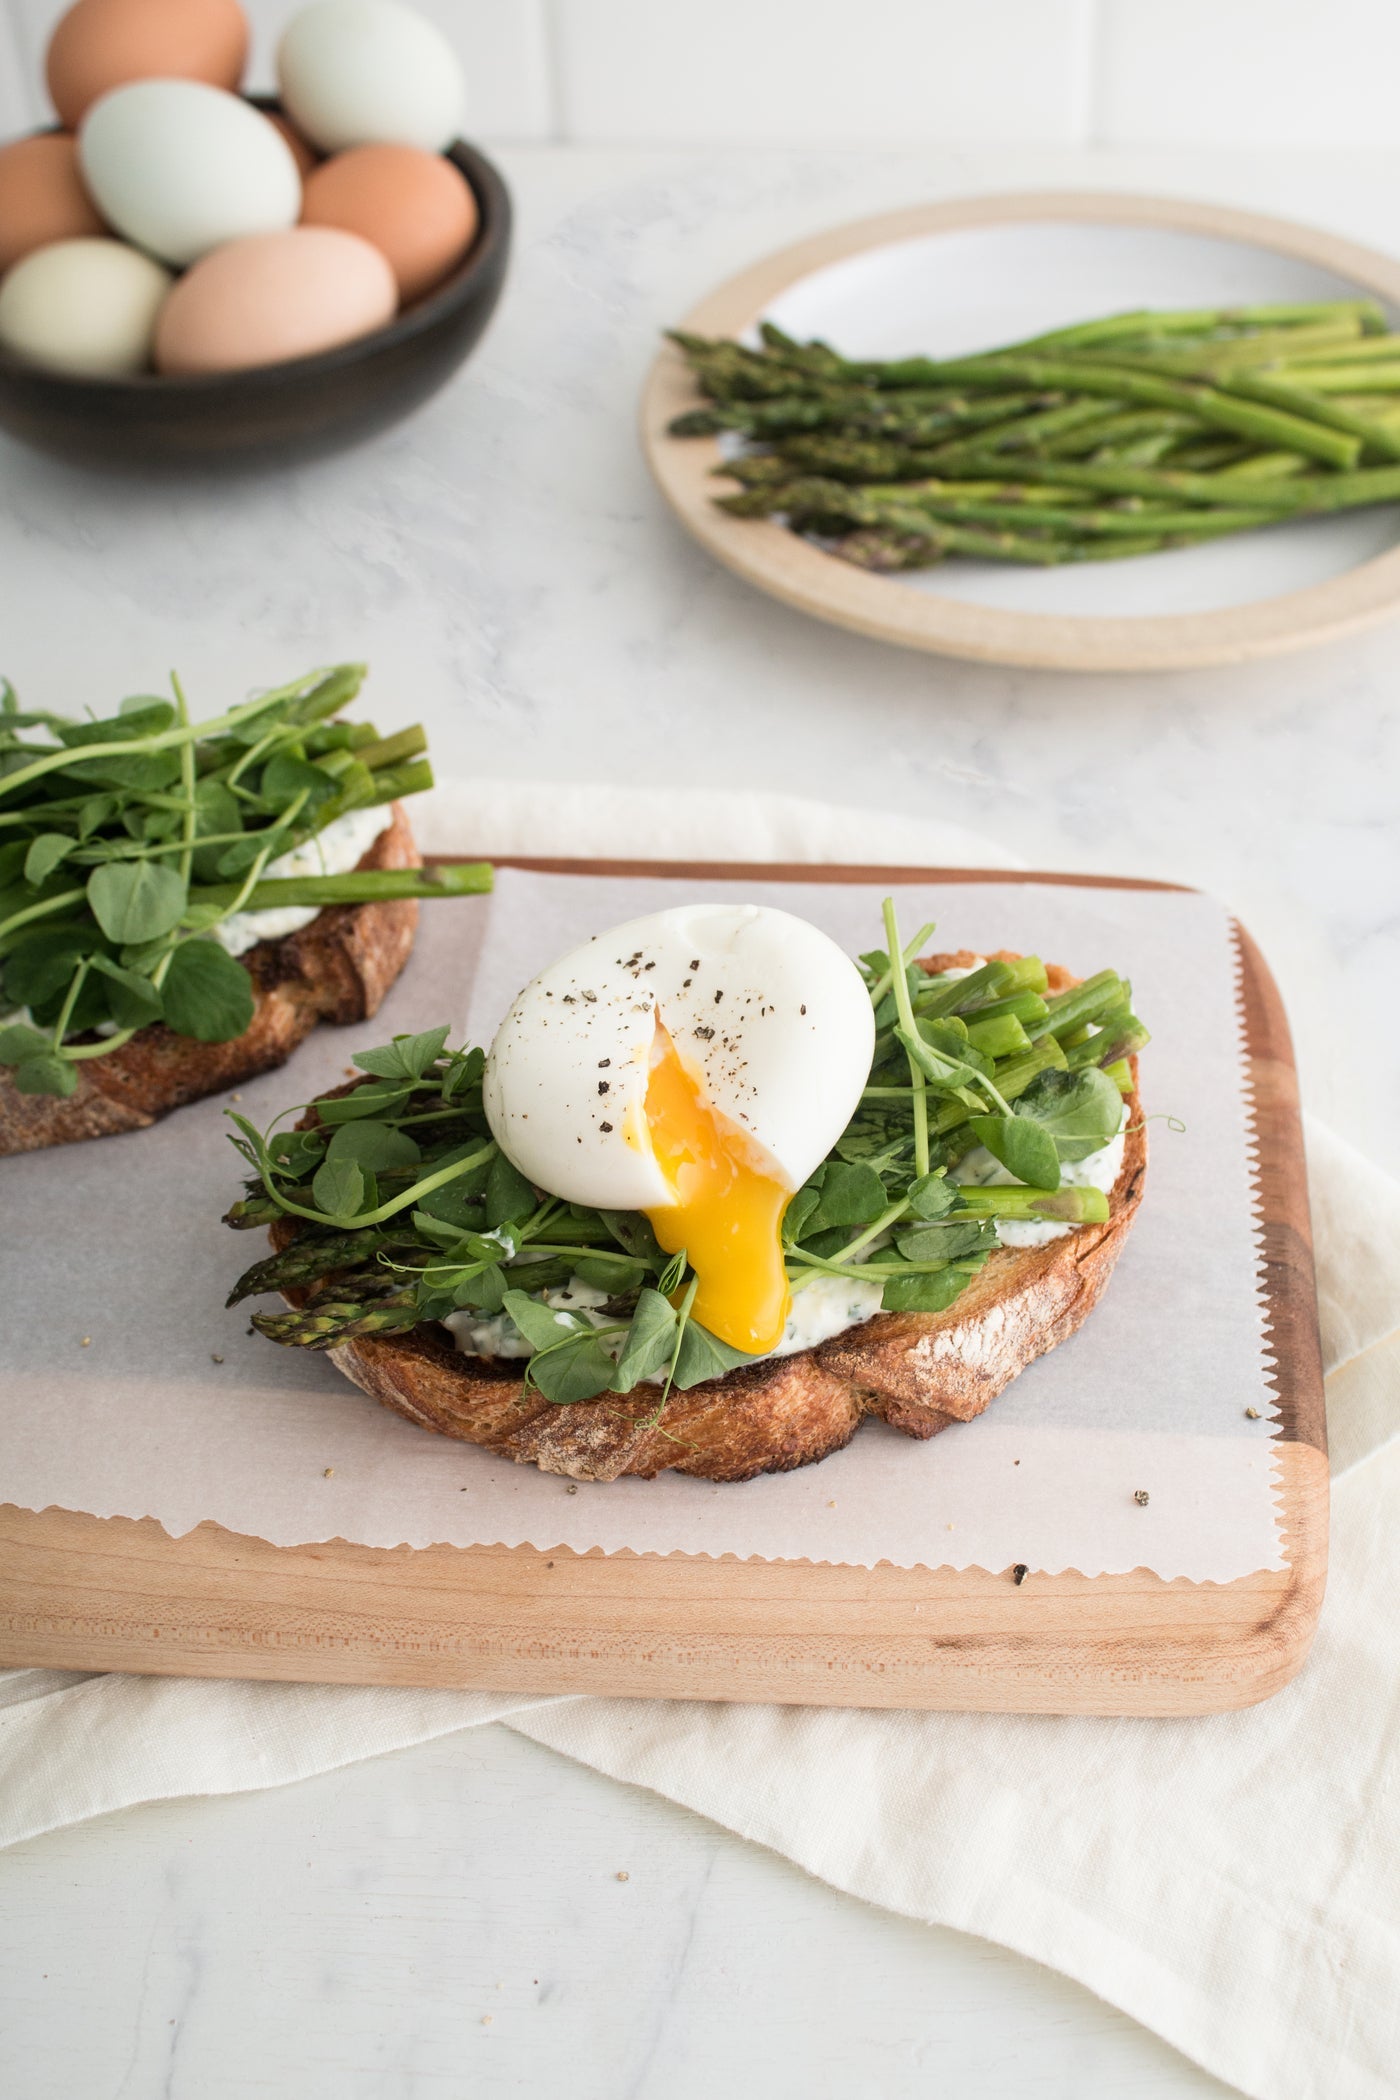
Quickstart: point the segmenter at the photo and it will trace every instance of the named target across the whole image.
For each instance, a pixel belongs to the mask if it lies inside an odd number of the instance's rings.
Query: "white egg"
[[[789,1192],[800,1186],[830,1150],[851,1117],[869,1075],[875,1027],[867,990],[852,960],[823,933],[790,914],[766,907],[693,905],[638,918],[598,937],[554,963],[522,991],[496,1036],[485,1069],[484,1102],[488,1123],[505,1153],[529,1180],[554,1195],[594,1207],[652,1211],[676,1200],[648,1139],[646,1097],[658,1020],[712,1108],[747,1141],[769,1175]]]
[[[128,374],[147,367],[157,315],[171,284],[171,274],[145,254],[116,240],[78,237],[38,249],[13,267],[0,284],[0,343],[11,352],[45,366],[81,375]]]
[[[297,221],[301,206],[301,184],[296,162],[283,136],[250,104],[222,89],[191,80],[149,79],[116,88],[92,105],[79,130],[79,156],[85,181],[104,217],[130,240],[170,263],[185,266],[232,238],[289,228]]]
[[[318,0],[295,16],[282,38],[276,59],[281,102],[300,130],[328,154],[371,143],[403,144],[436,153],[445,149],[459,133],[464,83],[457,55],[438,29],[422,15],[394,0]]]

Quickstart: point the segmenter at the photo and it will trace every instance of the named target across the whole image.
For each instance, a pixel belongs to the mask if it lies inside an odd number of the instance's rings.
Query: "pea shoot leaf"
[[[112,818],[118,808],[118,798],[113,795],[96,795],[85,800],[79,809],[77,821],[78,837],[84,841]]]
[[[173,785],[180,776],[180,761],[177,751],[162,751],[71,760],[62,770],[67,780],[123,789],[135,793],[160,791]]]
[[[1020,1182],[1042,1189],[1055,1190],[1060,1186],[1060,1162],[1054,1137],[1045,1125],[1026,1116],[1014,1114],[1010,1116],[980,1116],[972,1118],[969,1127],[979,1142]]]
[[[799,1244],[810,1219],[820,1204],[821,1196],[820,1185],[815,1182],[809,1182],[797,1191],[785,1210],[782,1227],[782,1238],[785,1248]]]
[[[480,1231],[487,1223],[484,1207],[473,1199],[460,1182],[451,1182],[421,1197],[419,1211],[415,1213],[415,1221],[422,1216],[447,1229],[459,1231]]]
[[[0,1065],[14,1066],[49,1053],[52,1046],[49,1036],[26,1024],[15,1023],[0,1029]]]
[[[322,1133],[314,1129],[302,1131],[297,1130],[280,1133],[272,1139],[268,1148],[273,1158],[294,1182],[299,1182],[309,1177],[325,1156],[325,1141]]]
[[[941,1217],[954,1205],[955,1197],[944,1172],[934,1172],[917,1179],[911,1184],[907,1194],[910,1211],[917,1219],[931,1220]]]
[[[138,741],[162,733],[174,725],[175,709],[169,701],[151,696],[135,696],[123,702],[118,716],[94,721],[64,723],[56,727],[59,742],[73,750],[96,744]]]
[[[120,965],[104,954],[96,953],[90,957],[91,966],[108,980],[106,994],[111,1017],[122,1028],[144,1026],[161,1018],[163,1010],[162,997],[150,978]]]
[[[893,1033],[931,1086],[940,1091],[955,1091],[975,1085],[981,1075],[973,1064],[965,1058],[951,1057],[934,1048],[919,1035],[912,1034],[898,1026]]]
[[[580,1330],[548,1350],[531,1357],[527,1366],[527,1381],[554,1405],[571,1405],[596,1398],[612,1389],[615,1370],[613,1359],[603,1340],[591,1330]]]
[[[658,1270],[665,1268],[667,1258],[657,1239],[649,1222],[643,1214],[601,1209],[597,1214],[616,1242],[629,1254]]]
[[[175,1033],[204,1042],[220,1042],[236,1039],[251,1025],[255,1008],[252,983],[246,968],[211,939],[193,938],[180,942],[173,952],[162,990],[165,1022]]]
[[[98,938],[91,926],[65,926],[22,935],[5,961],[3,976],[5,995],[13,1005],[36,1009],[67,987],[77,959],[98,947]]]
[[[907,1261],[920,1264],[937,1261],[952,1261],[985,1248],[989,1251],[996,1241],[991,1221],[950,1218],[941,1222],[922,1226],[897,1234],[895,1243],[899,1255]]]
[[[471,1273],[459,1277],[453,1285],[452,1294],[454,1305],[459,1308],[470,1308],[486,1314],[495,1314],[503,1309],[506,1287],[506,1270],[498,1263],[492,1263]]]
[[[614,1389],[620,1392],[631,1392],[639,1382],[661,1376],[669,1365],[676,1343],[677,1313],[659,1291],[645,1288],[640,1294],[614,1373]]]
[[[18,1091],[29,1094],[40,1094],[67,1098],[75,1092],[78,1081],[77,1067],[69,1060],[50,1052],[26,1058],[15,1069],[14,1083]]]
[[[686,1323],[682,1333],[673,1382],[678,1389],[688,1389],[704,1381],[721,1376],[727,1371],[754,1361],[753,1357],[724,1343],[691,1318]]]
[[[421,1034],[396,1036],[390,1046],[352,1054],[352,1063],[365,1072],[391,1079],[419,1080],[440,1056],[450,1029],[445,1026]]]
[[[199,780],[195,788],[196,838],[219,837],[243,830],[243,806],[224,782],[216,777]],[[213,882],[219,880],[219,860],[226,847],[197,844],[191,869],[197,882]]]
[[[538,1206],[534,1190],[503,1153],[498,1152],[491,1164],[485,1191],[485,1208],[488,1227],[498,1227],[528,1218]]]
[[[657,1282],[656,1288],[660,1294],[669,1299],[679,1290],[685,1275],[687,1264],[686,1249],[681,1249],[676,1252],[666,1264]]]
[[[112,862],[94,869],[87,882],[87,898],[97,922],[109,939],[120,944],[142,943],[170,932],[178,923],[186,906],[186,886],[175,869],[160,861]]]
[[[572,1270],[579,1280],[593,1288],[607,1291],[612,1297],[623,1297],[636,1290],[644,1283],[649,1272],[643,1263],[628,1259],[598,1258],[582,1255],[572,1262]]]
[[[955,1263],[941,1271],[887,1279],[882,1298],[883,1309],[891,1311],[922,1312],[941,1312],[953,1304],[982,1265],[982,1260],[973,1259]]]
[[[352,1159],[333,1162],[328,1160],[316,1172],[312,1185],[313,1196],[319,1209],[334,1220],[351,1220],[373,1206],[377,1193],[371,1176],[367,1177]]]
[[[337,1125],[365,1118],[391,1116],[412,1099],[408,1086],[385,1083],[356,1086],[353,1091],[341,1097],[323,1099],[316,1104],[319,1118],[323,1124]]]
[[[1074,1073],[1050,1070],[1040,1075],[1015,1104],[1017,1116],[1041,1126],[1053,1139],[1059,1160],[1077,1162],[1100,1150],[1118,1134],[1123,1118],[1122,1098],[1112,1080],[1095,1066]]]
[[[597,1397],[612,1388],[615,1369],[613,1358],[592,1323],[567,1310],[552,1308],[518,1290],[506,1290],[502,1306],[524,1338],[530,1342],[536,1353],[528,1360],[526,1379],[554,1404],[565,1405]]]
[[[23,864],[24,880],[35,887],[41,886],[73,849],[75,841],[64,833],[46,832],[36,836],[29,845]]]
[[[458,1101],[473,1089],[480,1086],[484,1075],[485,1053],[478,1046],[464,1053],[455,1053],[442,1081],[442,1099],[448,1104]]]
[[[273,810],[282,812],[304,795],[300,816],[310,817],[321,805],[337,796],[339,783],[323,769],[287,753],[280,753],[271,758],[263,771],[260,784],[261,799]]]
[[[376,1174],[415,1164],[421,1157],[421,1149],[409,1133],[383,1121],[362,1120],[342,1124],[334,1129],[327,1148],[327,1158],[332,1161],[347,1159]]]
[[[805,1230],[807,1234],[839,1226],[857,1228],[870,1224],[886,1209],[888,1201],[884,1181],[870,1163],[836,1160],[828,1163],[822,1173],[819,1204],[806,1218]]]
[[[245,875],[263,854],[274,860],[292,847],[295,833],[290,828],[271,825],[249,831],[241,838],[222,848],[209,847],[203,857],[206,867],[211,860],[217,879],[232,879]]]

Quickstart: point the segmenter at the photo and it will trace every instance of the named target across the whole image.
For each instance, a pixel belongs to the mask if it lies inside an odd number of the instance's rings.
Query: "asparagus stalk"
[[[265,1337],[286,1344],[324,1350],[346,1340],[369,1335],[403,1332],[418,1324],[419,1315],[413,1293],[405,1293],[371,1302],[317,1300],[310,1306],[277,1314],[253,1313],[252,1323]]]
[[[1150,1039],[1148,1032],[1126,1007],[1103,1016],[1103,1025],[1088,1034],[1084,1040],[1065,1050],[1067,1070],[1075,1071],[1094,1065],[1106,1065],[1123,1060],[1144,1048]]]
[[[342,874],[269,879],[258,882],[238,907],[247,912],[289,908],[305,908],[406,899],[422,899],[486,893],[491,887],[492,872],[490,863],[469,863],[410,869],[357,870]],[[240,899],[241,885],[233,882],[192,887],[190,904],[225,910]]]
[[[225,1302],[230,1308],[250,1296],[313,1282],[335,1271],[356,1269],[389,1243],[385,1234],[376,1230],[315,1236],[311,1233],[297,1238],[286,1249],[253,1265],[239,1279]]]
[[[1239,503],[1239,490],[1216,475],[1175,470],[1169,467],[1154,469],[1109,465],[1091,465],[1057,460],[1045,471],[1055,484],[1120,496],[1138,496],[1159,501],[1208,506],[1233,506]],[[1299,507],[1301,482],[1280,476],[1277,481],[1262,479],[1250,487],[1249,507],[1286,511]],[[994,454],[968,459],[967,466],[986,475],[1002,464]],[[900,491],[910,501],[917,493],[918,484]],[[1310,477],[1307,487],[1329,485]],[[1034,470],[1027,470],[1026,481],[1037,479]],[[1388,500],[1383,492],[1372,500]],[[1336,476],[1336,481],[1359,478]]]
[[[1177,439],[1197,435],[1202,427],[1196,418],[1180,411],[1142,409],[1118,411],[1098,400],[1096,416],[1054,438],[1041,448],[1043,457],[1050,459],[1090,453],[1104,446],[1164,435]]]
[[[374,773],[395,769],[427,751],[427,735],[421,725],[413,725],[387,738],[367,740],[352,747],[357,761]]]
[[[1356,440],[1304,417],[1233,396],[1213,387],[1097,363],[1003,355],[946,362],[909,360],[910,371],[921,363],[929,384],[944,380],[975,386],[1014,382],[1175,409],[1194,414],[1198,420],[1266,445],[1299,451],[1339,468],[1353,466],[1361,448]]]
[[[1308,391],[1315,394],[1344,394],[1353,392],[1373,394],[1400,392],[1400,346],[1391,338],[1395,351],[1390,362],[1369,364],[1338,363],[1303,367]]]
[[[1078,430],[1102,416],[1106,412],[1117,413],[1117,405],[1096,398],[1088,400],[1079,399],[1020,418],[998,439],[988,438],[997,450],[1038,451],[1049,441]]]
[[[969,1022],[967,1040],[972,1048],[996,1060],[1031,1049],[1031,1040],[1021,1021],[1012,1013],[1004,1012],[990,1017],[976,1016]]]
[[[1275,304],[1236,308],[1161,310],[1141,309],[1041,334],[1009,347],[1017,351],[1050,348],[1075,348],[1119,340],[1145,332],[1174,335],[1308,325],[1351,317],[1366,334],[1382,334],[1387,326],[1383,309],[1373,299],[1297,304]]]
[[[1095,1188],[1072,1186],[1053,1191],[1041,1191],[1021,1185],[958,1185],[955,1192],[965,1210],[976,1216],[1053,1223],[1100,1223],[1108,1221],[1109,1209],[1107,1194]]]
[[[1116,972],[1108,970],[1098,973],[1069,990],[1049,999],[1046,1017],[1032,1027],[1033,1040],[1048,1034],[1061,1037],[1071,1030],[1099,1018],[1116,1006],[1127,1004],[1127,987]]]
[[[1085,535],[1121,535],[1141,537],[1150,525],[1152,535],[1173,538],[1191,538],[1254,528],[1277,520],[1277,512],[1266,508],[1199,508],[1174,511],[1129,512],[1087,508],[1063,509],[1043,506],[1032,510],[1024,504],[987,502],[924,497],[918,507],[939,520],[961,517],[979,523],[1000,524],[1033,521],[1038,530]]]
[[[796,395],[760,402],[716,406],[683,412],[668,425],[671,434],[680,437],[715,435],[725,431],[748,437],[775,437],[825,429],[850,430],[857,433],[905,435],[912,441],[937,438],[944,433],[1002,421],[1014,408],[1029,407],[1041,398],[1032,393],[969,400],[955,391],[944,390],[926,395],[913,392],[892,396],[872,392],[829,397]]]
[[[863,527],[836,540],[829,550],[839,558],[872,573],[893,574],[935,566],[943,561],[950,550],[945,540],[924,534],[901,533],[887,527]]]
[[[1281,378],[1247,372],[1222,377],[1217,384],[1232,393],[1335,428],[1358,439],[1363,449],[1392,460],[1400,459],[1400,434],[1373,418]]]

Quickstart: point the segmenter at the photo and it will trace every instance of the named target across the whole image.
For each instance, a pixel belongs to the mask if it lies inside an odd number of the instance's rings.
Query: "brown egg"
[[[66,239],[103,236],[108,230],[84,188],[78,168],[75,139],[64,133],[48,133],[18,140],[0,149],[0,274],[38,248]]]
[[[467,251],[478,228],[476,198],[461,173],[449,159],[411,146],[372,143],[337,154],[316,168],[305,182],[302,224],[335,226],[357,234],[376,245],[390,260],[404,305],[418,298],[444,278]]]
[[[281,134],[291,151],[303,181],[318,164],[321,158],[319,153],[281,111],[265,110],[264,114],[276,130]]]
[[[353,233],[326,227],[298,227],[235,239],[203,256],[176,284],[161,309],[154,342],[157,368],[168,373],[208,373],[268,365],[325,351],[378,329],[393,317],[397,303],[393,273],[380,251]]]
[[[49,92],[63,124],[74,129],[90,104],[114,87],[145,78],[187,78],[231,90],[238,88],[247,59],[249,26],[238,0],[77,0],[57,23],[48,47],[46,69]]]

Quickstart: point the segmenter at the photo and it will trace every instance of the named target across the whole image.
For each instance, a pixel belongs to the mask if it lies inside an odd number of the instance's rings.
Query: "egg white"
[[[855,963],[823,932],[791,914],[763,906],[690,905],[644,916],[602,934],[553,963],[519,995],[493,1041],[484,1078],[484,1108],[492,1133],[509,1159],[534,1185],[569,1201],[600,1208],[647,1210],[669,1206],[673,1194],[651,1151],[645,1116],[645,1098],[658,1017],[713,1108],[748,1140],[756,1166],[794,1191],[825,1157],[850,1120],[868,1076],[874,1044],[874,1014]]]

